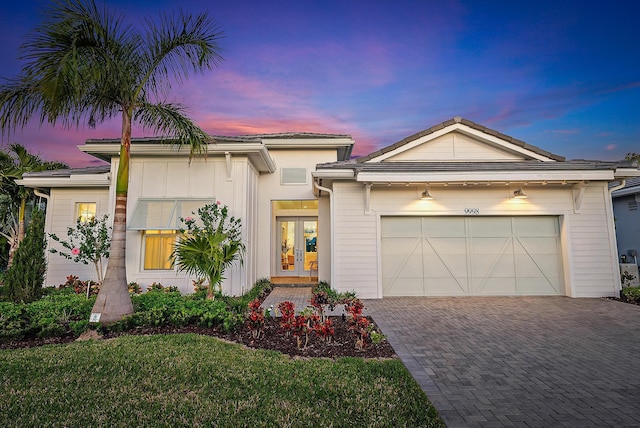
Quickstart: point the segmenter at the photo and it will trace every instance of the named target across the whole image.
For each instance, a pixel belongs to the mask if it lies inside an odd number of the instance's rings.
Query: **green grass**
[[[444,426],[420,388],[398,360],[365,360],[356,358],[295,360],[275,352],[250,350],[211,337],[187,335],[123,336],[113,340],[82,342],[21,350],[0,350],[0,427],[48,426],[81,427],[96,426],[211,427],[309,427],[313,426],[354,427]]]

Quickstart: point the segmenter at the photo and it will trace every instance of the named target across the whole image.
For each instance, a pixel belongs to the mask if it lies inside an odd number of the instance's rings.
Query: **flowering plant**
[[[98,282],[102,284],[103,274],[102,260],[108,258],[109,254],[111,233],[111,227],[107,225],[108,216],[106,215],[99,219],[93,217],[88,222],[83,222],[79,219],[77,220],[76,227],[67,229],[67,240],[63,240],[54,234],[49,234],[51,239],[61,244],[67,251],[51,248],[49,252],[59,255],[75,262],[79,262],[85,264],[93,263],[96,271]]]

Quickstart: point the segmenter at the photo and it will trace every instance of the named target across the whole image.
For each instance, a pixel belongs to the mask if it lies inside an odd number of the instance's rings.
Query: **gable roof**
[[[396,150],[418,139],[435,133],[448,127],[453,127],[458,124],[464,125],[468,127],[504,141],[529,151],[556,161],[565,161],[565,157],[551,153],[517,139],[481,125],[469,120],[456,116],[454,118],[407,137],[391,145],[387,146],[367,155],[356,158],[357,163],[362,163],[370,161],[388,153]]]

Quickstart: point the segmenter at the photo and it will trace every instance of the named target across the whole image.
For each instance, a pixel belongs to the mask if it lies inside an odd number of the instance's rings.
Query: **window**
[[[281,184],[307,184],[307,168],[281,168]]]
[[[169,258],[174,248],[177,233],[173,230],[146,230],[144,233],[144,270],[172,270],[173,264]]]
[[[75,219],[79,219],[81,223],[85,223],[95,218],[97,211],[97,203],[92,203],[82,202],[76,204],[76,214]]]

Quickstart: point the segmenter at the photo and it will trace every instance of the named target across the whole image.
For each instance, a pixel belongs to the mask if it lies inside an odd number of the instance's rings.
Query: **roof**
[[[270,164],[268,151],[272,149],[336,149],[338,161],[349,159],[354,143],[352,136],[345,134],[336,134],[295,132],[283,133],[261,134],[234,136],[210,136],[207,149],[208,153],[241,152],[245,150],[250,150],[255,154],[256,150],[263,150],[261,163]],[[156,137],[131,138],[132,152],[148,154],[175,155],[176,139],[169,137],[160,136]],[[120,139],[87,139],[84,146],[79,146],[80,150],[106,161],[110,161],[111,157],[119,153]],[[188,150],[183,150],[182,155],[189,155]],[[271,168],[265,168],[271,172]]]
[[[93,167],[62,169],[49,171],[25,173],[21,180],[17,180],[17,184],[32,188],[72,187],[108,187],[110,182],[110,165],[102,165]]]
[[[618,190],[612,191],[612,196],[613,198],[636,194],[640,193],[640,177],[630,178],[626,179],[624,187]],[[611,188],[619,183],[611,183],[609,187]]]
[[[582,161],[549,162],[535,161],[500,162],[403,162],[373,163],[362,163],[357,160],[317,164],[317,170],[328,170],[335,169],[339,170],[350,169],[356,172],[421,172],[454,171],[464,172],[469,171],[554,171],[577,170],[608,170],[615,169],[622,164],[614,162]]]
[[[565,157],[551,153],[517,139],[481,125],[469,120],[456,116],[454,118],[424,130],[412,135],[372,153],[356,158],[357,162],[363,163],[389,152],[397,149],[417,139],[434,133],[447,127],[458,123],[501,139],[517,146],[557,161],[564,161]]]
[[[22,178],[33,177],[69,177],[72,175],[85,175],[102,174],[110,172],[111,165],[99,165],[101,166],[96,166],[80,168],[74,168],[53,170],[34,172],[25,173]]]

